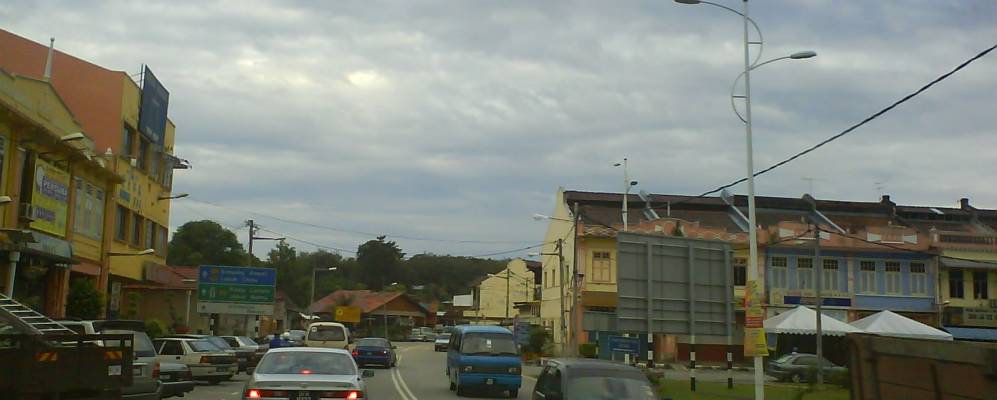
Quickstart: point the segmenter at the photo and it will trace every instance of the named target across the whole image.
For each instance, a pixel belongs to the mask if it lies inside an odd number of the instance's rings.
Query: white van
[[[351,341],[349,330],[343,324],[335,322],[314,322],[309,324],[304,342],[306,347],[319,347],[326,348],[347,349]]]

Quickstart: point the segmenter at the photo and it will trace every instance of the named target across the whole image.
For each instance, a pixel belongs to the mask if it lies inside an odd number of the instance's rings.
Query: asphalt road
[[[458,398],[454,392],[449,391],[445,368],[446,353],[433,351],[432,343],[396,343],[398,347],[398,366],[393,369],[376,368],[374,377],[368,379],[368,399],[381,400],[421,400],[454,399]],[[198,384],[194,391],[188,394],[184,399],[201,400],[240,400],[243,386],[248,377],[244,373],[234,377],[232,381],[223,382],[218,385]],[[529,399],[531,391],[536,382],[533,378],[524,375],[518,399]],[[503,398],[499,392],[494,394],[472,394],[471,398]]]

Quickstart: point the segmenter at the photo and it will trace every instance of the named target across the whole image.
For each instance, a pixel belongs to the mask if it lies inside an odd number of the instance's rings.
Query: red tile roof
[[[428,313],[430,312],[415,300],[408,297],[402,292],[373,292],[369,290],[339,290],[320,299],[311,304],[306,310],[311,313],[317,313],[327,310],[344,299],[353,297],[353,306],[361,308],[361,313],[369,313],[402,296]]]

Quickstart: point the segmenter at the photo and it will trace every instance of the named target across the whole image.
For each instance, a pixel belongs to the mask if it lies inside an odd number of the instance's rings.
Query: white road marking
[[[406,383],[402,377],[399,368],[392,368],[392,379],[394,383],[396,389],[403,399],[404,400],[418,400],[418,399],[409,388]],[[397,361],[395,362],[400,362],[402,356],[398,356]]]

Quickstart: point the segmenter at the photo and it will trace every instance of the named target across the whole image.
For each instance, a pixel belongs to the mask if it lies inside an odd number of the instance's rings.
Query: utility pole
[[[816,379],[817,385],[823,384],[823,366],[822,329],[822,263],[820,243],[821,237],[821,230],[816,220],[813,225],[815,238],[814,243],[814,249],[815,253],[814,262],[816,265],[814,269],[817,275],[814,281],[816,288],[816,346],[817,364]]]
[[[570,338],[571,336],[570,348],[571,354],[575,356],[578,348],[577,343],[577,303],[579,293],[578,289],[580,277],[578,273],[578,240],[579,234],[577,229],[579,217],[578,208],[578,202],[573,203],[573,227],[572,229],[574,233],[573,237],[572,280],[572,301],[570,309],[571,321],[571,329]]]
[[[249,228],[248,253],[248,257],[247,266],[252,266],[253,262],[253,243],[255,234],[256,226],[253,220],[251,219],[246,221]]]
[[[507,286],[506,289],[506,307],[505,318],[507,321],[510,317],[511,299],[510,300],[511,280],[511,270],[508,266],[506,269],[507,272],[506,277]]]
[[[561,354],[564,355],[566,349],[567,331],[565,309],[565,284],[564,280],[565,276],[565,266],[563,252],[563,239],[558,239],[556,245],[557,255],[559,262],[558,266],[560,277],[560,289],[559,287],[560,299],[561,343]]]

